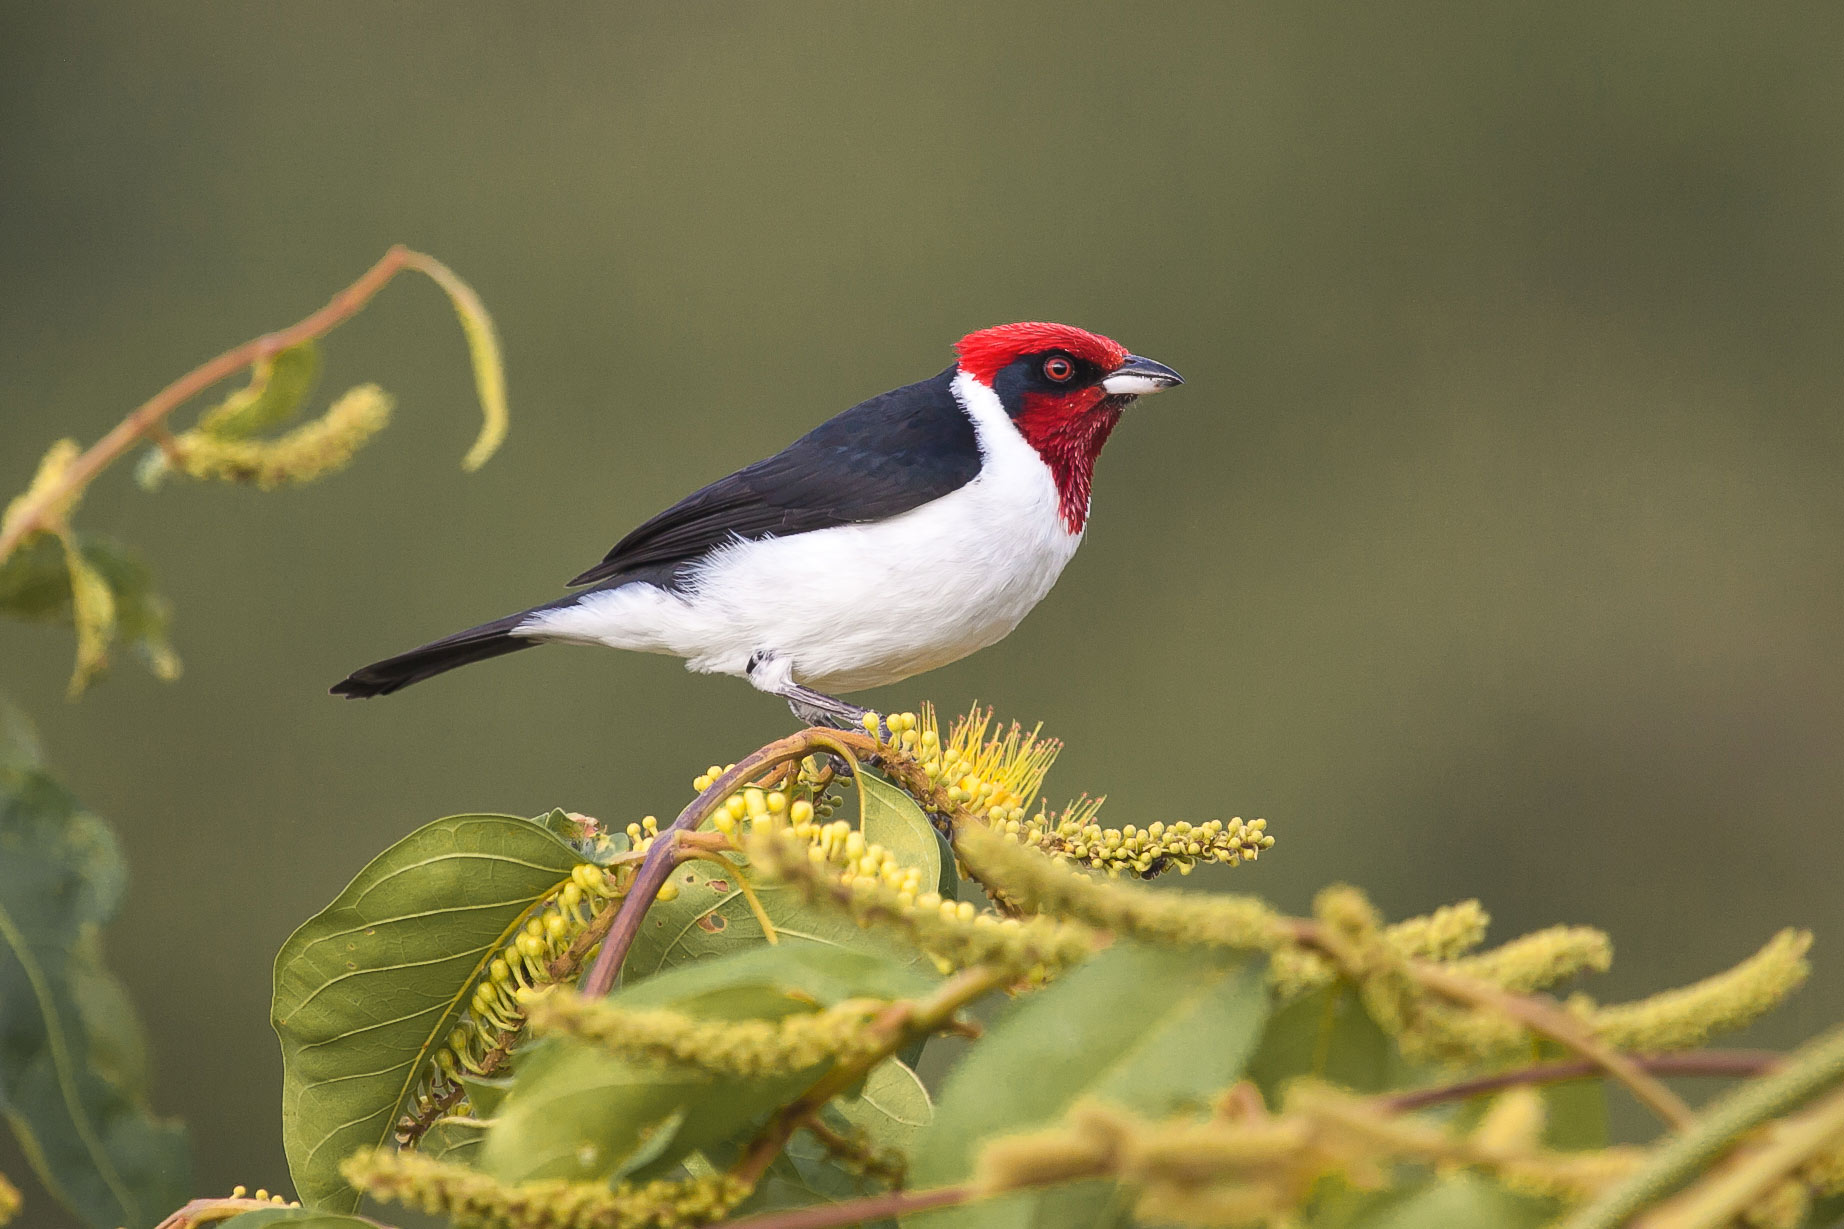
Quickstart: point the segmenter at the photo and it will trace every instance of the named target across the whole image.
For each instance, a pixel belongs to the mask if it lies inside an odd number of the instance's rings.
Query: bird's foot
[[[778,693],[784,698],[795,716],[810,725],[840,729],[865,730],[865,718],[871,714],[871,710],[797,684],[792,684]],[[888,739],[889,733],[880,720],[878,733],[881,738]]]

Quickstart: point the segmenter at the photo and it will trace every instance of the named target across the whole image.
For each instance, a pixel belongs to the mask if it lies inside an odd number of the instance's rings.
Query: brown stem
[[[1388,1113],[1408,1113],[1435,1105],[1466,1099],[1518,1085],[1555,1083],[1590,1077],[1604,1070],[1599,1064],[1585,1059],[1548,1062],[1457,1082],[1408,1091],[1378,1098],[1378,1106]],[[1755,1077],[1777,1068],[1784,1060],[1784,1055],[1768,1050],[1706,1050],[1677,1054],[1629,1056],[1636,1065],[1651,1074],[1661,1076]]]
[[[1631,1056],[1621,1053],[1594,1035],[1582,1021],[1545,998],[1515,994],[1425,961],[1410,962],[1411,973],[1422,985],[1453,1000],[1499,1012],[1578,1053],[1625,1087],[1674,1131],[1684,1128],[1696,1117],[1688,1105],[1661,1082],[1638,1065]]]
[[[317,311],[289,327],[254,338],[203,363],[161,389],[73,461],[56,482],[22,506],[0,531],[0,560],[4,560],[31,533],[54,527],[45,519],[48,510],[60,506],[72,493],[82,490],[99,472],[158,427],[168,414],[198,394],[249,365],[289,347],[324,334],[362,309],[396,274],[408,268],[425,269],[430,259],[401,245],[393,245],[379,261]]]
[[[893,1192],[816,1207],[764,1213],[720,1223],[712,1229],[834,1229],[871,1220],[970,1202],[984,1194],[970,1184],[939,1188],[918,1192]]]
[[[798,760],[816,751],[844,747],[861,756],[878,751],[875,743],[866,734],[810,728],[764,746],[728,770],[697,795],[655,839],[613,921],[609,934],[581,992],[592,997],[606,994],[612,989],[647,911],[682,854],[677,838],[695,830],[732,794],[768,770]]]
[[[223,1198],[204,1198],[192,1200],[159,1222],[155,1229],[194,1229],[198,1226],[229,1219],[247,1212],[274,1209],[280,1206],[270,1201],[239,1197]],[[381,1222],[348,1213],[354,1220],[383,1229],[391,1229]]]
[[[731,1172],[751,1186],[758,1181],[795,1132],[832,1099],[864,1078],[871,1069],[916,1037],[934,1032],[947,1025],[962,1008],[1007,982],[1003,975],[984,966],[976,966],[957,972],[924,1000],[895,1002],[871,1024],[871,1032],[882,1035],[878,1044],[851,1061],[838,1063],[802,1096],[776,1113]]]

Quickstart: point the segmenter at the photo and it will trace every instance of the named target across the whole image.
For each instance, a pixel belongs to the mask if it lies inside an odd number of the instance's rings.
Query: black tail
[[[392,693],[417,682],[458,667],[535,646],[538,641],[511,635],[511,629],[530,616],[529,610],[462,631],[409,651],[365,666],[331,688],[331,693],[349,698],[368,698]]]

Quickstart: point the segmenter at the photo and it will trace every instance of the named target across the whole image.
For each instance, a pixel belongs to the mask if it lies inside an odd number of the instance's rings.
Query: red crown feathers
[[[957,342],[955,348],[961,368],[988,386],[997,372],[1019,356],[1057,349],[1111,371],[1128,358],[1129,350],[1107,337],[1071,326],[1045,322],[1024,322],[997,326],[970,333]]]

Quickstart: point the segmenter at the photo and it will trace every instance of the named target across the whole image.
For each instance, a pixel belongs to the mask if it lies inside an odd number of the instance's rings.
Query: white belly
[[[762,663],[753,682],[772,690],[777,676],[834,694],[887,684],[948,663],[1004,638],[1048,592],[1081,541],[1062,522],[1054,480],[1032,447],[1018,434],[988,389],[964,380],[956,390],[971,407],[985,462],[979,476],[955,492],[888,520],[736,544],[713,553],[696,571],[684,593],[639,583],[585,596],[578,605],[541,612],[514,634],[677,655],[694,671],[747,675],[752,661]]]

